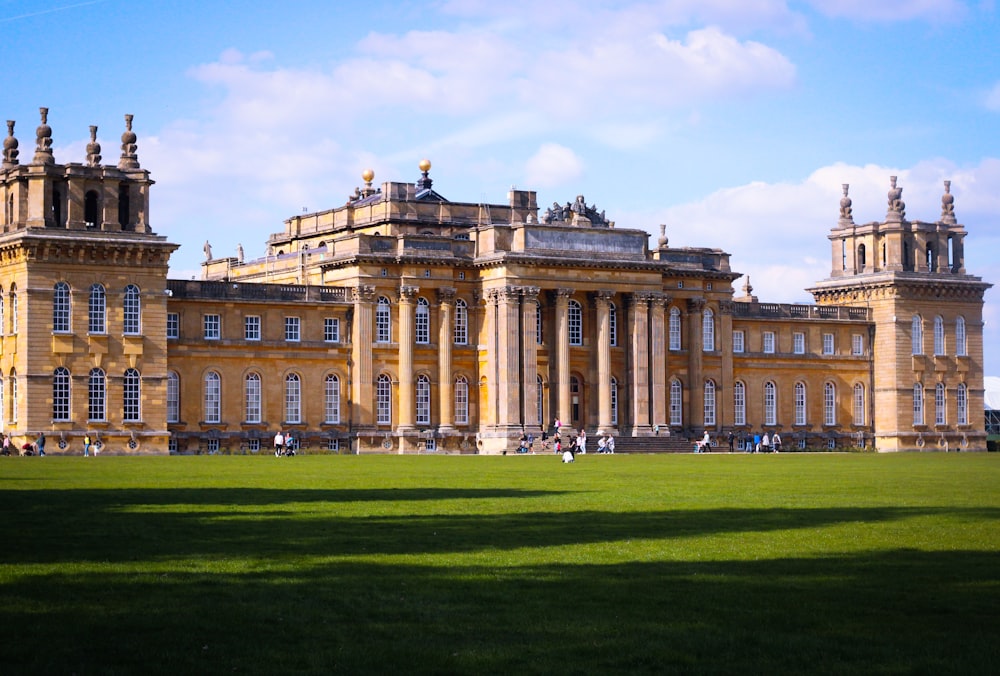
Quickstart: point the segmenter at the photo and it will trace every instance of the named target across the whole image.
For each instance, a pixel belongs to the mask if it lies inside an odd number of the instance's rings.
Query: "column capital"
[[[440,304],[450,304],[454,303],[456,297],[457,291],[454,287],[442,287],[437,289],[437,297]]]
[[[497,299],[500,302],[507,302],[505,303],[516,302],[521,297],[521,289],[520,287],[508,285],[495,290]]]
[[[555,303],[561,301],[566,302],[571,298],[575,291],[574,289],[568,288],[558,288],[549,291],[550,296]]]
[[[673,299],[670,295],[658,292],[650,293],[650,299],[654,306],[660,308],[666,308]]]
[[[613,290],[602,289],[591,292],[590,296],[595,305],[599,305],[603,304],[605,307],[611,302],[615,294]]]
[[[525,286],[521,287],[522,293],[525,300],[533,301],[537,301],[540,293],[540,288],[533,286]]]
[[[697,297],[687,298],[687,307],[689,312],[699,312],[703,310],[707,304],[707,300],[703,297]]]
[[[376,297],[376,287],[373,285],[360,285],[356,287],[352,287],[352,300],[356,303],[371,303],[375,301]]]
[[[719,302],[720,313],[724,315],[730,315],[734,314],[735,308],[735,302],[730,300],[724,300]]]
[[[419,292],[419,287],[410,285],[401,285],[398,290],[400,303],[412,303]]]

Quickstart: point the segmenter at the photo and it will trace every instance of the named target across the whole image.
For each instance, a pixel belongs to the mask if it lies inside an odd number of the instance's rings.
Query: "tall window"
[[[204,419],[206,423],[217,423],[221,422],[221,377],[217,372],[211,371],[204,376],[204,391],[203,395]]]
[[[823,347],[823,355],[835,355],[835,350],[834,333],[825,333],[822,335]]]
[[[414,339],[416,344],[429,344],[430,329],[429,304],[425,298],[421,297],[417,301],[415,315],[415,335]]]
[[[609,304],[609,330],[610,346],[617,346],[618,342],[617,321],[617,313],[615,304],[613,302]]]
[[[377,424],[383,425],[387,425],[391,424],[391,381],[388,375],[381,373],[378,377],[376,387],[376,400]]]
[[[455,303],[454,316],[454,323],[453,342],[457,345],[466,345],[468,342],[468,307],[466,302],[462,299],[457,299]]]
[[[852,355],[859,356],[864,354],[864,342],[862,334],[852,334]]]
[[[703,312],[703,351],[715,351],[715,336],[714,313],[710,308],[706,308]]]
[[[968,393],[966,383],[960,383],[957,388],[956,392],[957,414],[957,425],[968,425]]]
[[[571,376],[570,381],[571,409],[571,419],[574,424],[579,421],[581,417],[581,403],[580,399],[581,389],[579,379],[575,376]]]
[[[12,284],[10,291],[10,304],[11,326],[11,334],[17,334],[19,329],[19,310],[18,297],[16,287]]]
[[[179,313],[173,312],[169,312],[166,316],[166,330],[168,339],[175,339],[179,338]]]
[[[52,417],[54,421],[70,421],[70,388],[71,380],[69,370],[64,367],[59,367],[55,369],[53,376],[53,398]]]
[[[669,350],[681,350],[681,317],[680,310],[675,307],[671,307],[669,313],[668,328]]]
[[[836,393],[835,386],[831,383],[824,383],[824,424],[830,426],[836,424]]]
[[[536,344],[542,345],[544,341],[542,308],[541,304],[536,302],[536,324],[535,328],[536,338]]]
[[[793,352],[796,354],[805,354],[805,337],[804,333],[800,332],[794,332],[793,335]]]
[[[176,372],[170,371],[167,377],[166,406],[167,423],[175,423],[180,421],[180,388],[179,377]]]
[[[919,315],[914,315],[911,324],[911,339],[912,355],[923,355],[923,345],[922,320]]]
[[[246,375],[244,382],[244,394],[245,408],[244,412],[245,422],[250,423],[260,423],[262,419],[262,380],[260,375],[256,373],[250,373]]]
[[[768,425],[776,425],[777,421],[776,410],[777,410],[776,401],[776,387],[773,382],[769,381],[764,385],[764,423]]]
[[[795,421],[795,425],[807,425],[806,385],[801,382],[796,382],[794,388],[794,399]]]
[[[206,340],[219,340],[221,337],[221,319],[219,314],[205,314],[203,317],[203,338]]]
[[[92,368],[89,374],[88,381],[88,420],[93,421],[102,421],[106,420],[106,381],[105,372],[99,368]]]
[[[301,381],[298,374],[292,373],[285,376],[285,422],[293,424],[301,423]]]
[[[376,329],[376,343],[390,343],[390,331],[391,321],[389,299],[381,295],[377,302],[375,317]]]
[[[324,342],[329,342],[336,343],[340,342],[340,327],[339,318],[328,318],[324,318]]]
[[[943,318],[939,315],[934,318],[934,355],[945,355],[945,331]]]
[[[6,327],[5,320],[6,322],[5,301],[4,297],[2,294],[2,288],[0,288],[0,335],[6,334]]]
[[[919,383],[915,383],[913,390],[913,425],[924,425],[923,391],[923,386]]]
[[[71,300],[69,283],[64,282],[59,282],[54,286],[53,301],[53,312],[52,316],[53,328],[53,332],[61,333],[70,332],[71,328]]]
[[[123,303],[123,334],[128,335],[139,335],[141,332],[141,296],[139,286],[129,284],[124,290]]]
[[[681,383],[677,380],[672,380],[670,387],[670,425],[675,426],[682,425],[682,402],[683,392]]]
[[[583,344],[582,315],[582,308],[579,302],[570,299],[568,307],[569,341],[570,345],[579,346]]]
[[[10,389],[11,411],[10,419],[12,423],[16,423],[18,419],[18,406],[19,402],[18,397],[18,383],[16,369],[11,369],[10,374]]]
[[[865,425],[866,415],[866,405],[865,388],[861,383],[857,383],[854,387],[853,423],[857,426],[861,426]]]
[[[704,424],[707,426],[714,426],[716,423],[716,396],[715,383],[711,380],[706,380],[704,388]]]
[[[616,378],[612,377],[610,383],[611,407],[611,424],[617,426],[618,424],[618,382]]]
[[[106,333],[106,296],[104,287],[99,284],[93,284],[90,289],[88,308],[88,332],[94,334],[102,334]]]
[[[966,324],[963,317],[959,316],[956,320],[956,355],[961,356],[967,356],[967,351]]]
[[[765,331],[762,336],[763,350],[764,353],[770,354],[775,352],[775,336],[773,331]]]
[[[538,420],[543,421],[547,419],[544,413],[544,384],[541,376],[540,375],[536,377],[537,410]]]
[[[340,382],[339,377],[335,374],[330,374],[326,376],[324,383],[324,422],[328,424],[340,424]]]
[[[738,381],[734,383],[734,425],[746,425],[746,398],[745,383]]]
[[[745,340],[744,331],[738,330],[733,332],[733,353],[743,353],[745,349]]]
[[[417,376],[415,393],[416,397],[416,423],[419,425],[430,425],[431,393],[430,379],[425,375]]]
[[[468,381],[465,376],[460,375],[455,379],[454,388],[454,422],[458,425],[467,425],[469,421],[468,415],[469,411],[469,388]]]
[[[248,341],[261,341],[261,317],[257,315],[249,315],[244,317],[244,338]]]
[[[293,316],[285,316],[285,342],[301,342],[301,322],[299,317]]]
[[[946,425],[946,396],[945,385],[942,383],[937,383],[935,387],[935,425]]]
[[[131,368],[126,370],[123,376],[123,422],[137,422],[141,420],[141,378],[139,372],[135,369]]]

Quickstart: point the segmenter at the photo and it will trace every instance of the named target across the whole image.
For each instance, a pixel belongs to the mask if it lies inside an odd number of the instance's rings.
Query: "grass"
[[[997,673],[1000,663],[1000,456],[982,454],[784,455],[583,456],[567,467],[552,456],[506,457],[125,457],[0,459],[0,671],[5,674],[352,673],[795,673],[958,674]]]

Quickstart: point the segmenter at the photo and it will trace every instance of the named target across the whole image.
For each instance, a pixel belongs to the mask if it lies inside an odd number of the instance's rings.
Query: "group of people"
[[[293,436],[292,432],[284,433],[280,428],[273,438],[274,453],[276,457],[287,456],[295,456],[298,446],[297,439]]]
[[[556,434],[554,442],[554,452],[561,457],[563,462],[574,462],[576,453],[587,454],[587,435],[585,429],[580,429],[576,436],[568,435],[567,442],[563,443],[561,430],[562,426],[560,419],[555,419]],[[599,435],[597,445],[599,454],[613,454],[615,450],[615,440],[613,435]]]
[[[757,453],[780,452],[782,445],[782,441],[778,431],[771,434],[764,430],[763,435],[759,432],[754,432],[752,445],[746,452]]]
[[[37,455],[43,458],[46,454],[45,452],[46,438],[44,432],[40,432],[38,436],[34,442],[26,442],[22,444],[20,448],[17,448],[10,435],[3,435],[2,447],[0,445],[0,454],[11,457],[16,449],[18,455],[23,456],[28,456]]]

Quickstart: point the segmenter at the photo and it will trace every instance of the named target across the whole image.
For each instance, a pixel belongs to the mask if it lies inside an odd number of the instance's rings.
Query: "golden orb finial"
[[[432,166],[430,161],[426,159],[422,159],[419,163],[419,169],[423,172],[428,172]]]
[[[362,179],[367,183],[371,183],[375,175],[374,171],[371,169],[365,169],[361,175]]]

